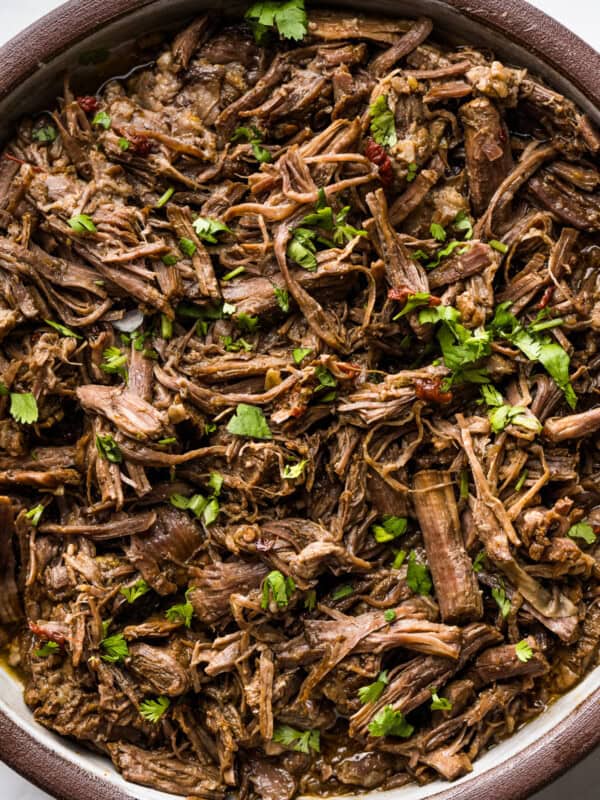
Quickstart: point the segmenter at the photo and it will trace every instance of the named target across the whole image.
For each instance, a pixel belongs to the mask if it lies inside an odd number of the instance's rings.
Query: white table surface
[[[536,795],[532,800],[598,800],[600,796],[600,747],[598,750],[549,787]],[[600,50],[600,6],[596,0],[529,0],[536,6],[553,16],[595,47]],[[17,0],[9,4],[8,0],[0,0],[0,45],[39,17],[60,5],[63,0]],[[52,800],[49,796],[22,779],[5,765],[0,762],[0,799],[5,800]]]

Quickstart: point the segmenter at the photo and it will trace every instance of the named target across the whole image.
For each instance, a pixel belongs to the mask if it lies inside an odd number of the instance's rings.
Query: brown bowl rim
[[[592,751],[600,742],[600,688],[582,701],[567,717],[544,736],[480,775],[430,795],[431,800],[523,800],[564,773]],[[559,22],[523,0],[445,0],[443,4],[453,7],[467,17],[496,31],[533,54],[564,77],[584,95],[594,107],[600,109],[600,54]],[[154,4],[155,0],[70,0],[34,23],[0,48],[0,101],[7,97],[42,65],[108,24],[135,11]],[[22,776],[59,800],[135,800],[135,796],[123,791],[52,750],[26,731],[0,709],[0,759]]]

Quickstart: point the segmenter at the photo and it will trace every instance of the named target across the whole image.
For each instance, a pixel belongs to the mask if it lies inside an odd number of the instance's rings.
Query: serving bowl
[[[180,26],[192,16],[210,8],[215,15],[243,11],[244,4],[194,0],[72,0],[39,21],[0,49],[0,138],[6,139],[16,118],[46,107],[59,92],[65,70],[77,70],[77,85],[94,89],[108,76],[126,73],[130,67],[144,60],[144,46],[139,43],[140,33],[151,46],[152,34]],[[420,0],[417,5],[406,0],[328,1],[311,5],[343,6],[393,16],[429,15],[449,40],[491,47],[502,60],[529,68],[584,109],[596,122],[600,122],[600,55],[558,23],[521,0]],[[600,742],[600,669],[596,670],[537,718],[477,760],[473,772],[454,783],[435,782],[423,787],[411,786],[368,794],[369,800],[521,800],[568,769]],[[0,755],[7,764],[55,797],[70,800],[163,800],[173,796],[128,783],[121,778],[107,760],[60,738],[35,723],[22,698],[22,688],[15,674],[0,669]]]

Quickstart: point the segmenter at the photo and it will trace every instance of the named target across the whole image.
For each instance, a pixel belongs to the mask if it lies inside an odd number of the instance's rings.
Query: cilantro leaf
[[[182,604],[177,604],[172,606],[165,611],[165,618],[171,622],[178,623],[180,622],[184,624],[186,628],[190,628],[194,611],[193,606],[189,600],[189,588],[185,595],[186,602]]]
[[[426,595],[430,593],[432,588],[432,583],[429,571],[426,565],[422,564],[417,561],[416,553],[413,549],[409,554],[406,582],[410,589],[414,592],[421,595]]]
[[[196,253],[197,248],[194,242],[188,238],[182,237],[179,241],[179,246],[182,252],[187,256],[191,258]]]
[[[130,142],[124,137],[120,137],[118,140],[118,145],[122,152],[127,151],[130,147]]]
[[[153,700],[146,700],[141,703],[139,709],[142,717],[149,722],[156,724],[168,709],[170,706],[170,701],[168,697],[164,696],[160,696]]]
[[[558,343],[534,330],[524,328],[519,321],[509,310],[511,302],[507,301],[497,307],[490,326],[491,331],[515,345],[519,349],[532,361],[538,361],[547,371],[564,394],[568,405],[574,409],[577,402],[577,398],[570,381],[569,371],[570,359],[569,355]]]
[[[96,125],[102,127],[106,130],[110,129],[111,123],[111,117],[107,112],[103,111],[98,111],[95,115],[92,120],[92,125]]]
[[[431,296],[428,292],[419,292],[417,293],[408,295],[405,305],[400,312],[393,317],[393,322],[405,316],[415,309],[424,306],[428,306]]]
[[[478,573],[484,568],[486,560],[486,551],[483,549],[479,551],[472,564],[473,572]]]
[[[42,515],[44,511],[44,505],[38,504],[30,509],[25,513],[25,517],[29,520],[34,527],[37,527],[40,521]]]
[[[84,338],[79,334],[74,332],[70,329],[62,324],[45,319],[44,322],[48,325],[53,328],[64,336],[68,337],[72,337],[78,339]]]
[[[280,309],[285,313],[289,313],[290,303],[289,294],[287,290],[279,287],[273,284],[273,289],[277,303]]]
[[[454,230],[458,232],[464,232],[464,240],[467,241],[473,238],[473,228],[472,223],[465,211],[461,210],[454,219],[453,226]]]
[[[306,610],[311,611],[315,609],[317,600],[316,590],[312,589],[307,591],[305,597],[304,602],[304,606]]]
[[[509,615],[511,608],[511,601],[506,595],[505,588],[502,586],[492,589],[491,594],[499,607],[503,618],[505,618]]]
[[[121,463],[123,459],[122,454],[118,445],[110,434],[96,435],[96,447],[101,458],[105,459],[112,463]]]
[[[395,711],[391,705],[386,705],[372,720],[369,724],[368,729],[369,733],[375,737],[380,737],[389,735],[407,738],[411,736],[415,728],[408,723],[401,711]]]
[[[104,652],[101,657],[105,661],[111,663],[116,663],[125,659],[129,654],[127,643],[122,633],[118,633],[104,638],[100,643],[100,647]]]
[[[262,43],[266,32],[275,27],[282,38],[298,41],[303,39],[308,30],[308,22],[304,6],[304,0],[288,0],[284,2],[275,2],[271,0],[256,2],[246,11],[245,17],[251,21],[257,42]]]
[[[433,222],[430,226],[430,232],[433,238],[440,242],[445,242],[447,237],[446,231],[442,225],[438,223]]]
[[[37,657],[47,657],[56,654],[60,651],[60,647],[58,643],[54,641],[47,641],[42,647],[34,651],[34,655]]]
[[[352,595],[354,593],[354,589],[352,585],[348,584],[344,584],[336,588],[333,592],[331,596],[332,600],[335,601],[340,600]]]
[[[253,127],[252,128],[241,126],[236,129],[231,139],[232,142],[241,141],[247,141],[251,146],[254,157],[261,163],[270,163],[272,160],[272,156],[269,150],[261,146],[262,138],[260,131]]]
[[[397,615],[396,613],[393,609],[389,609],[384,612],[384,618],[386,622],[390,623],[394,621],[395,621]]]
[[[251,333],[255,332],[259,325],[259,317],[250,315],[244,312],[240,312],[235,319],[236,323],[241,330],[245,332]]]
[[[594,544],[597,538],[592,527],[588,522],[582,521],[571,526],[568,531],[568,536],[574,539],[579,538],[584,540],[588,544]]]
[[[313,352],[311,348],[295,348],[292,352],[292,357],[297,366],[310,354]]]
[[[377,144],[390,147],[397,143],[397,136],[395,119],[394,114],[389,107],[388,102],[387,95],[381,93],[369,109],[369,113],[371,117],[370,126],[370,132],[372,137]]]
[[[366,686],[359,688],[358,693],[359,700],[363,704],[376,702],[384,691],[385,687],[389,682],[387,671],[381,671],[376,681]]]
[[[68,224],[75,232],[80,234],[91,233],[95,233],[97,230],[92,218],[86,214],[78,214],[69,219]]]
[[[156,203],[155,208],[162,208],[171,198],[175,191],[174,187],[169,187],[163,194]]]
[[[205,217],[198,217],[193,223],[194,230],[199,239],[211,244],[217,244],[219,234],[224,233],[232,233],[229,227],[225,224],[216,219]]]
[[[253,350],[253,345],[251,344],[241,337],[234,341],[231,336],[222,336],[221,339],[224,349],[229,352],[241,352],[239,351],[250,352]]]
[[[414,181],[418,171],[418,166],[416,162],[412,162],[408,164],[406,179],[408,183]]]
[[[272,434],[262,409],[246,404],[242,403],[237,406],[234,416],[232,416],[227,425],[227,431],[232,434],[245,437],[259,439],[272,439]]]
[[[523,639],[515,645],[515,652],[519,660],[526,664],[533,656],[533,651],[527,640]]]
[[[55,126],[48,124],[33,131],[32,138],[36,141],[42,144],[49,144],[55,141],[57,137],[57,132]]]
[[[216,472],[211,472],[209,478],[208,485],[213,490],[213,494],[216,498],[220,495],[224,480],[220,474]]]
[[[430,705],[430,710],[433,711],[440,710],[444,711],[448,711],[452,709],[452,703],[446,698],[440,697],[435,689],[431,689],[432,701]]]
[[[407,526],[407,519],[405,518],[389,515],[384,515],[383,519],[381,524],[372,525],[371,530],[376,541],[380,543],[388,542],[405,533]]]
[[[392,569],[400,569],[405,561],[407,554],[406,550],[399,550],[394,552],[394,558],[391,565]]]
[[[108,374],[119,374],[125,382],[128,376],[127,365],[128,362],[127,355],[118,348],[114,346],[112,346],[103,350],[103,356],[104,360],[100,365],[100,369],[101,369]]]
[[[289,259],[305,269],[309,271],[315,271],[318,267],[316,256],[316,245],[315,240],[317,235],[316,231],[300,227],[294,230],[292,238],[288,244],[287,251],[287,255]]]
[[[284,466],[282,473],[282,477],[285,479],[292,480],[298,478],[303,474],[307,461],[308,460],[304,459],[292,465],[288,464]]]
[[[284,576],[279,570],[273,570],[267,575],[262,584],[261,608],[266,611],[269,607],[271,600],[273,600],[279,608],[286,608],[292,595],[296,588],[295,583],[292,578]]]
[[[508,246],[500,241],[493,239],[488,242],[489,246],[502,254],[506,253],[508,249]]]
[[[139,579],[130,587],[121,587],[119,591],[126,599],[129,604],[133,604],[138,598],[149,592],[151,587],[148,584],[144,579]]]
[[[39,414],[36,399],[32,393],[14,393],[10,392],[10,415],[18,422],[24,424],[31,424],[38,421]]]
[[[311,750],[316,753],[320,752],[320,732],[315,729],[304,731],[300,731],[287,725],[280,725],[275,728],[273,736],[273,741],[283,746],[288,747],[296,751],[308,754]]]

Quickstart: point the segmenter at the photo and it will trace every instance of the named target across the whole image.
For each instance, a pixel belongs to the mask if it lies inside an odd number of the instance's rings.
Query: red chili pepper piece
[[[48,632],[46,629],[36,623],[29,621],[28,625],[31,631],[42,640],[47,641],[55,641],[60,647],[64,648],[66,644],[66,640],[64,636],[60,634]]]
[[[393,183],[394,177],[391,160],[384,148],[372,139],[369,139],[365,147],[365,156],[373,163],[379,167],[379,174],[381,181],[385,188],[390,188]]]
[[[94,112],[98,110],[98,99],[94,96],[81,96],[77,97],[77,101],[82,110],[86,113],[90,113]]]
[[[436,403],[443,404],[451,402],[453,398],[452,392],[445,392],[441,390],[441,379],[436,377],[431,378],[419,379],[415,380],[415,390],[416,394],[419,399]]]
[[[539,310],[546,308],[552,298],[555,289],[555,285],[550,285],[545,291],[540,301],[537,306]]]
[[[134,135],[129,137],[130,147],[137,156],[146,157],[153,151],[153,142],[144,136]]]

